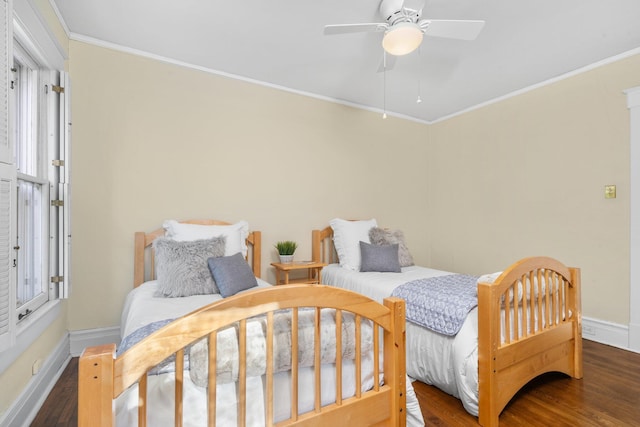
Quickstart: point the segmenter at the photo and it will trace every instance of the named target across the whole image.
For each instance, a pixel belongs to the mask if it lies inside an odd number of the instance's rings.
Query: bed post
[[[146,238],[144,232],[135,232],[134,241],[134,287],[137,287],[145,281],[144,273],[145,269],[144,261],[145,243]]]
[[[390,424],[394,426],[406,426],[406,375],[403,374],[406,372],[406,335],[405,312],[405,304],[404,300],[394,297],[389,297],[384,299],[384,305],[391,310],[391,333],[386,333],[384,337],[384,369],[385,383],[390,385],[395,394],[392,400],[391,414],[392,418]]]
[[[85,349],[79,360],[78,373],[78,427],[111,427],[116,426],[113,411],[114,361],[116,348],[116,344],[106,344]]]
[[[248,244],[252,245],[251,256],[251,264],[253,271],[254,275],[259,278],[261,277],[261,231],[252,231],[247,239]]]
[[[497,382],[495,377],[496,371],[496,361],[494,356],[497,350],[500,337],[499,308],[494,306],[497,300],[494,296],[493,287],[485,283],[478,283],[478,319],[482,319],[478,324],[478,368],[479,424],[486,427],[491,426],[497,426],[499,422],[499,411],[496,407],[496,401],[498,394]]]
[[[570,294],[570,306],[574,313],[573,330],[574,341],[573,370],[572,376],[577,379],[581,379],[583,375],[582,346],[582,324],[581,301],[581,273],[580,268],[569,268],[571,275],[572,292]]]
[[[322,262],[321,255],[321,243],[320,230],[312,230],[312,261],[317,262]]]

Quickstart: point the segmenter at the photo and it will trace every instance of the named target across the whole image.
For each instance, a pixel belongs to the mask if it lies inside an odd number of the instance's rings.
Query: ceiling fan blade
[[[450,38],[464,40],[473,40],[477,38],[485,23],[483,20],[422,20],[419,24],[422,28],[426,28],[424,32],[425,36]]]
[[[358,24],[344,24],[326,25],[324,29],[324,35],[330,35],[351,33],[366,32],[384,32],[388,28],[388,24],[384,23],[362,23]]]

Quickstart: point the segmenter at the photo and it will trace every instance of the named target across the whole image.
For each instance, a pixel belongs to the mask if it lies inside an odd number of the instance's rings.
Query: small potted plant
[[[293,260],[293,256],[295,251],[297,247],[297,243],[293,241],[280,241],[275,244],[275,248],[277,249],[280,259],[280,263],[291,263]]]

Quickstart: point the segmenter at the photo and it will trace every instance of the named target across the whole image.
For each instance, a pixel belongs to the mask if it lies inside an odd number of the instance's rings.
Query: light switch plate
[[[605,198],[608,199],[616,198],[616,185],[606,185],[605,188]]]

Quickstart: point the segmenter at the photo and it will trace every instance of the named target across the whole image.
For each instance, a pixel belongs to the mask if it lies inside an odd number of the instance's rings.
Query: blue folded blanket
[[[406,314],[407,320],[442,334],[452,336],[457,334],[468,314],[477,304],[477,276],[456,274],[415,280],[401,285],[394,289],[392,296],[404,299],[406,303]]]

